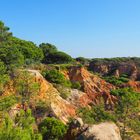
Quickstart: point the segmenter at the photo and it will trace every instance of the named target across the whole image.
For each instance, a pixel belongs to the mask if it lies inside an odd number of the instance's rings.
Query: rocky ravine
[[[81,82],[85,88],[86,92],[82,92],[75,89],[71,90],[71,94],[67,100],[64,99],[60,97],[60,93],[54,88],[52,84],[45,80],[43,76],[36,70],[27,70],[34,76],[34,80],[38,82],[40,85],[40,90],[38,94],[39,95],[34,96],[33,101],[35,98],[35,101],[40,100],[48,104],[51,110],[52,115],[56,117],[66,124],[71,116],[77,120],[79,120],[77,115],[76,114],[76,110],[77,108],[82,106],[82,107],[86,106],[90,103],[93,102],[93,97],[95,98],[94,94],[101,94],[103,91],[104,86],[106,86],[105,91],[108,92],[108,97],[109,95],[110,100],[112,100],[112,98],[109,94],[109,88],[114,88],[113,86],[109,84],[97,77],[90,74],[86,69],[81,68],[76,71],[75,71],[71,69],[69,72],[71,80],[76,80]],[[77,140],[105,140],[121,140],[120,135],[120,133],[118,127],[113,123],[108,122],[99,124],[97,125],[90,125],[90,126],[83,123],[81,119],[80,124],[80,125],[76,123],[75,127],[76,131],[79,131],[77,136]],[[11,116],[16,113],[19,109],[19,105],[15,105],[11,110],[10,112]],[[69,134],[69,131],[64,140],[75,140],[70,136],[72,136],[70,132]],[[39,118],[39,116],[36,116],[39,122],[40,120],[44,118]],[[86,83],[89,81],[88,85]],[[93,96],[92,95],[89,94],[93,94]],[[75,73],[76,75],[73,74]]]
[[[61,97],[60,94],[57,89],[42,76],[39,71],[35,70],[28,70],[33,76],[35,81],[39,83],[40,84],[40,88],[39,93],[32,98],[35,104],[38,101],[42,101],[46,103],[49,108],[46,112],[45,116],[40,116],[40,114],[35,114],[38,116],[34,116],[37,118],[38,123],[45,117],[49,115],[50,111],[52,116],[54,116],[61,120],[62,122],[66,124],[69,120],[70,117],[77,119],[78,117],[76,113],[76,110],[80,107],[86,107],[92,103],[95,104],[100,102],[100,97],[103,97],[106,105],[111,105],[111,106],[115,103],[117,99],[113,96],[109,94],[111,89],[115,89],[116,87],[111,84],[108,83],[96,75],[92,74],[86,69],[82,67],[70,67],[65,73],[66,77],[72,81],[79,81],[81,84],[83,88],[83,92],[76,89],[71,89],[71,93],[69,97],[66,100]],[[80,128],[76,128],[76,132],[77,130],[81,133],[77,135],[79,140],[111,140],[121,140],[120,133],[118,128],[114,123],[108,122],[104,122],[106,123],[101,123],[97,125],[86,125],[82,123],[82,127],[81,125]],[[129,87],[127,86],[133,87],[136,91],[140,91],[140,82],[138,82],[130,80],[129,82],[121,86],[125,87]],[[11,110],[10,112],[10,116],[20,110],[19,105],[15,105]],[[70,131],[70,135],[66,136],[66,140],[73,140],[72,136]]]
[[[84,92],[78,91],[80,90],[71,89],[71,93],[67,100],[66,100],[60,97],[60,93],[54,88],[52,84],[45,80],[41,74],[38,71],[34,70],[28,70],[35,76],[35,80],[39,82],[40,84],[40,91],[36,98],[39,100],[41,100],[48,103],[51,109],[53,114],[65,123],[67,122],[70,117],[76,117],[76,112],[77,108],[87,106],[92,103],[99,103],[100,99],[100,97],[103,97],[106,105],[109,107],[115,103],[116,99],[114,96],[110,95],[110,90],[115,88],[114,86],[106,82],[97,76],[90,73],[84,68],[81,68],[73,67],[69,69],[68,74],[69,77],[71,81],[78,81],[82,84]]]
[[[44,102],[49,106],[51,114],[55,116],[65,123],[67,123],[70,117],[77,117],[76,114],[77,107],[78,108],[87,106],[92,103],[98,103],[101,96],[104,97],[106,105],[107,104],[114,104],[115,100],[116,100],[115,97],[111,96],[110,93],[110,89],[116,88],[114,86],[106,82],[97,76],[95,75],[90,74],[85,68],[80,68],[74,67],[69,70],[68,75],[71,81],[79,81],[82,85],[84,89],[84,92],[74,89],[71,89],[71,93],[67,100],[63,99],[60,95],[60,94],[54,86],[45,79],[44,78],[40,73],[39,71],[35,70],[27,70],[34,76],[34,80],[40,84],[40,90],[38,94],[33,97],[33,102],[41,101]],[[41,120],[41,116],[38,114],[37,118]]]

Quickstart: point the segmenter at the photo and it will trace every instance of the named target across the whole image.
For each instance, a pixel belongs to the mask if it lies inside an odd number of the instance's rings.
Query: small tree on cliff
[[[15,79],[15,83],[16,93],[22,96],[22,104],[26,103],[24,102],[29,102],[31,97],[39,92],[39,83],[35,81],[35,77],[30,73],[27,71],[22,71],[18,72],[18,73]]]
[[[9,81],[9,77],[7,73],[6,72],[6,68],[3,62],[0,61],[0,96],[3,92],[3,91],[5,84]]]

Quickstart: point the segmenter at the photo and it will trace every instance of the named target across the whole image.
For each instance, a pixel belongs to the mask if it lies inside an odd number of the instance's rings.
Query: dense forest
[[[125,140],[134,139],[135,134],[138,138],[140,134],[140,122],[139,109],[140,97],[139,90],[135,90],[131,85],[127,87],[127,83],[134,81],[138,84],[140,79],[139,74],[140,58],[101,58],[103,59],[96,58],[92,59],[81,57],[73,58],[68,54],[58,50],[56,46],[49,43],[42,43],[37,46],[34,42],[23,40],[14,36],[10,31],[9,27],[6,27],[4,23],[0,20],[0,140],[75,140],[80,138],[81,131],[71,126],[75,121],[73,116],[68,118],[68,122],[62,121],[58,116],[53,114],[50,106],[52,98],[50,94],[50,100],[43,101],[39,99],[38,95],[40,91],[41,87],[37,80],[34,80],[34,75],[29,72],[35,70],[40,72],[45,80],[55,88],[60,94],[59,96],[65,101],[69,101],[68,99],[71,93],[70,91],[74,89],[83,94],[89,92],[85,87],[90,84],[90,80],[86,83],[79,78],[75,78],[78,74],[79,71],[84,73],[87,69],[87,78],[90,77],[95,86],[94,79],[95,75],[97,82],[102,81],[102,83],[98,83],[96,87],[92,87],[97,93],[97,100],[91,99],[89,105],[76,106],[76,116],[82,118],[84,124],[97,124],[108,121],[114,122],[120,129],[122,139]],[[101,93],[98,89],[104,84],[111,87],[109,93],[109,103],[105,102],[104,93],[105,88]],[[72,74],[67,79],[67,75],[71,73]],[[15,108],[15,113],[10,114]],[[77,74],[75,70],[79,70]],[[92,96],[88,94],[89,98]],[[43,113],[43,117],[39,117],[42,115]]]

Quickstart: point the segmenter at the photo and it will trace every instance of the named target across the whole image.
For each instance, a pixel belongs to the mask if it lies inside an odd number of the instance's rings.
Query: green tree
[[[48,43],[43,43],[38,46],[42,49],[42,50],[44,54],[45,57],[49,55],[47,54],[53,53],[51,52],[56,52],[57,50],[56,46],[53,45]]]
[[[24,57],[26,65],[27,64],[28,64],[36,62],[40,62],[43,58],[43,54],[42,50],[33,43],[34,42],[22,40],[18,38],[14,37],[11,37],[9,40],[9,41],[8,45],[11,46],[13,46],[17,48],[21,53]]]
[[[0,46],[0,60],[4,62],[4,64],[8,67],[6,68],[10,69],[23,65],[24,61],[24,58],[20,51],[15,47],[4,46]]]
[[[0,95],[3,93],[4,87],[7,83],[9,80],[9,75],[7,73],[6,68],[3,62],[0,61]]]
[[[12,52],[13,56],[12,57],[16,57],[13,55],[18,55],[19,53],[20,52],[20,54],[22,54],[23,57],[25,61],[23,61],[27,64],[33,63],[36,62],[40,62],[43,58],[43,54],[42,49],[41,49],[36,45],[32,42],[31,41],[27,41],[14,37],[13,37],[11,32],[9,32],[9,28],[5,26],[3,22],[1,20],[0,23],[0,49],[2,46],[2,50],[4,48],[3,47],[9,50],[8,51],[9,52],[14,50],[14,52]],[[16,49],[16,53],[15,51],[15,47]],[[4,54],[6,55],[7,52]],[[3,50],[5,51],[6,51],[8,50]],[[9,49],[10,46],[10,51]],[[17,51],[19,51],[18,53]],[[9,56],[11,57],[11,55]]]
[[[7,41],[9,38],[10,36],[11,38],[12,34],[13,33],[9,32],[9,27],[6,27],[2,21],[0,21],[0,45]]]
[[[52,52],[47,55],[44,59],[45,59],[45,63],[52,64],[63,64],[72,62],[73,60],[71,56],[63,52],[58,51],[56,52]]]
[[[77,61],[81,63],[83,65],[88,64],[90,61],[91,60],[83,57],[77,57],[76,60]]]
[[[42,121],[39,125],[39,130],[42,134],[43,136],[43,140],[59,140],[63,137],[67,130],[67,127],[60,121],[54,118],[50,118],[48,117]]]
[[[35,134],[35,131],[33,129],[34,122],[34,118],[31,115],[31,110],[27,110],[26,112],[22,110],[21,109],[20,113],[19,113],[14,121],[7,115],[5,116],[4,120],[1,125],[0,130],[0,140],[42,140],[42,136],[37,132]]]
[[[70,55],[67,54],[63,52],[58,51],[56,47],[56,46],[53,45],[48,43],[43,43],[39,45],[39,46],[42,50],[44,54],[44,58],[43,61],[44,63],[53,64],[60,64],[72,62],[73,60]]]

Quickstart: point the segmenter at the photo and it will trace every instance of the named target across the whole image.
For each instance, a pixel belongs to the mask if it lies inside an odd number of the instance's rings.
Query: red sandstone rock
[[[107,83],[107,82],[96,75],[92,74],[84,68],[78,67],[71,67],[69,70],[69,77],[71,81],[79,81],[81,84],[85,93],[87,94],[88,98],[96,103],[98,102],[100,97],[104,97],[105,101],[107,104],[111,104],[113,103],[112,99],[116,98],[110,95],[110,91],[111,89],[115,89],[115,87],[111,84]]]

